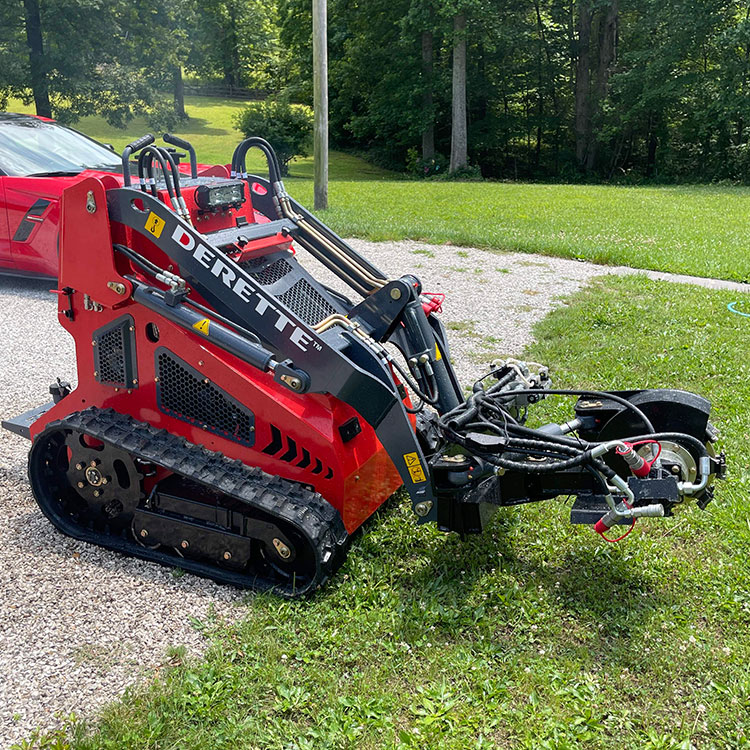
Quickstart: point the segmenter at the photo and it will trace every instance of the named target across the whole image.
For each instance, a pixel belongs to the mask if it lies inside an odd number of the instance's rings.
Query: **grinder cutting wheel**
[[[713,451],[708,401],[696,395],[675,390],[587,391],[554,390],[545,367],[512,360],[496,362],[465,398],[453,368],[445,330],[438,316],[443,296],[426,294],[415,275],[391,279],[287,195],[277,159],[269,144],[255,137],[241,142],[224,177],[186,176],[174,167],[171,155],[148,135],[126,147],[122,157],[124,184],[114,176],[85,179],[65,191],[61,203],[59,319],[76,341],[78,388],[59,382],[52,387],[53,401],[3,424],[32,440],[28,474],[41,511],[64,533],[129,555],[172,565],[225,582],[294,596],[311,592],[334,572],[345,556],[349,535],[403,484],[419,522],[436,522],[445,532],[480,533],[496,508],[574,494],[571,521],[593,525],[600,534],[641,517],[663,518],[689,497],[704,508],[712,496],[712,480],[724,474],[724,456]],[[569,421],[533,429],[526,426],[527,410],[535,403],[550,395],[578,396]],[[353,300],[317,281],[296,258],[300,249],[320,261],[352,289]],[[245,156],[255,146],[266,154],[269,178],[246,174]],[[188,142],[167,135],[164,140],[190,152],[193,166],[196,154]],[[139,181],[133,186],[129,159],[138,152]]]

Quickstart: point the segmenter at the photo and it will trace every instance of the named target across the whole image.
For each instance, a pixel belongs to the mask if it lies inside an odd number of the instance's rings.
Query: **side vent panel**
[[[332,479],[334,475],[332,468],[324,465],[320,459],[312,457],[308,449],[299,445],[292,437],[283,435],[280,429],[271,423],[270,427],[271,435],[268,444],[262,449],[263,453],[273,456],[280,460],[293,465],[301,469],[305,469],[328,480]]]
[[[157,399],[159,407],[164,413],[222,437],[250,447],[254,445],[255,439],[254,413],[206,378],[199,372],[166,349],[161,348],[156,351]]]
[[[134,319],[129,315],[125,315],[94,331],[92,339],[94,351],[95,380],[104,385],[121,388],[133,389],[138,387],[136,349],[134,326]]]

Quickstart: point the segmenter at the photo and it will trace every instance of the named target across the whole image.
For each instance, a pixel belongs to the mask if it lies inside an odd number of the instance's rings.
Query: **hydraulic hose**
[[[523,395],[554,395],[591,396],[602,399],[609,399],[626,407],[636,415],[649,432],[653,434],[655,430],[651,422],[641,409],[624,398],[612,393],[597,391],[560,389],[514,389],[508,393],[508,396]],[[492,394],[496,386],[494,386],[487,391],[488,396]]]
[[[161,166],[167,191],[174,206],[176,195],[171,180],[171,171],[161,151],[157,147],[149,145],[142,149],[139,159],[139,177],[143,178],[143,169],[147,172],[149,180],[154,180],[153,171],[153,160],[156,159]],[[157,192],[154,181],[151,184],[151,192],[156,198]]]
[[[175,200],[177,204],[175,208],[185,221],[192,224],[191,218],[182,194],[180,179],[180,173],[176,163],[172,155],[168,149],[156,147],[164,157],[170,168],[175,192]]]
[[[131,187],[131,178],[130,165],[129,161],[132,154],[153,143],[155,140],[154,134],[148,133],[127,145],[123,151],[121,159],[122,163],[123,181],[125,187]]]
[[[236,147],[232,159],[232,177],[247,178],[246,163],[246,156],[250,148],[256,147],[262,151],[266,158],[275,203],[280,217],[292,220],[310,239],[320,244],[335,258],[338,263],[328,260],[312,242],[302,242],[300,238],[296,238],[312,255],[346,280],[349,285],[365,297],[387,284],[387,279],[374,276],[367,269],[340,246],[338,238],[321,225],[316,226],[305,217],[297,213],[292,206],[281,179],[281,167],[273,147],[264,139],[257,137],[251,137],[244,140]]]
[[[278,159],[272,147],[266,140],[259,137],[249,137],[239,143],[233,154],[232,161],[232,177],[238,177],[245,178],[247,175],[245,163],[246,155],[250,148],[255,147],[262,151],[266,157],[269,173],[269,180],[273,186],[281,180],[281,171]]]

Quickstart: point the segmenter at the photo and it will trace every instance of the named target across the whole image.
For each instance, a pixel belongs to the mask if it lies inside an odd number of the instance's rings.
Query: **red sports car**
[[[58,269],[58,236],[59,200],[64,189],[86,177],[108,174],[111,179],[122,180],[121,158],[110,148],[77,131],[49,119],[28,115],[0,112],[0,274],[57,278]],[[200,165],[201,174],[224,173],[225,168]],[[180,170],[187,169],[188,165],[180,165]]]

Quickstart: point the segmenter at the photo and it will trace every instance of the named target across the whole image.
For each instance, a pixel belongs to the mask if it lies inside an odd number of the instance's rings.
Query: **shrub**
[[[477,165],[468,165],[452,171],[448,171],[443,175],[442,179],[453,181],[481,181],[482,177],[481,168]]]
[[[408,172],[420,178],[425,178],[442,175],[447,171],[448,165],[448,160],[440,154],[436,153],[434,157],[430,159],[425,159],[421,158],[416,148],[410,148],[407,153],[406,167]]]
[[[270,143],[278,155],[283,175],[288,175],[288,163],[297,156],[307,157],[312,149],[313,115],[311,108],[301,105],[296,105],[283,100],[269,100],[267,101],[250,104],[234,117],[234,125],[246,137],[254,136],[263,138]]]

